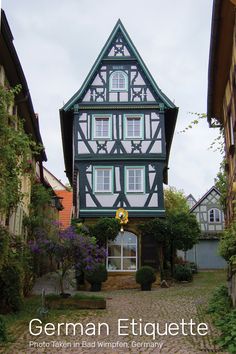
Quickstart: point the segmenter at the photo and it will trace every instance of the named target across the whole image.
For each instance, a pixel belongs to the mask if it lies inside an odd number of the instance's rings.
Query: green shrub
[[[192,274],[197,274],[198,272],[197,264],[193,262],[190,262],[189,265],[192,271]]]
[[[222,286],[217,288],[209,302],[208,313],[212,315],[214,325],[220,330],[220,335],[216,341],[219,346],[223,349],[227,350],[227,352],[232,353],[236,353],[236,309],[232,309],[231,304],[231,300],[228,295],[228,291],[226,286]]]
[[[175,265],[174,278],[178,281],[192,281],[193,277],[193,274],[191,269],[189,265],[183,264],[177,264],[179,265]]]
[[[230,311],[231,307],[231,300],[229,296],[228,295],[228,290],[226,286],[222,285],[215,290],[209,302],[208,309],[208,313],[211,313],[217,316],[223,316]]]
[[[7,334],[5,320],[3,316],[1,314],[0,316],[0,342],[3,342],[7,340]]]
[[[85,274],[85,278],[90,284],[101,283],[106,281],[107,279],[107,270],[104,264],[100,263],[95,266],[95,268],[91,271],[86,271]]]
[[[19,262],[12,261],[7,264],[3,266],[0,275],[0,287],[1,291],[0,302],[0,313],[15,312],[20,310],[23,300],[23,291],[22,287],[23,279],[23,271]]]
[[[92,226],[90,226],[90,234],[96,238],[100,244],[105,244],[109,240],[113,241],[117,236],[120,230],[120,222],[118,219],[105,217],[107,218],[102,218],[98,220],[96,224]]]
[[[219,253],[226,261],[230,261],[231,257],[235,255],[236,255],[236,223],[234,223],[227,229],[225,229],[221,236],[218,251],[219,249]]]
[[[136,282],[139,284],[152,284],[154,281],[155,283],[156,277],[155,272],[153,268],[149,266],[142,266],[136,273]]]
[[[8,253],[9,239],[9,233],[6,228],[0,225],[0,260],[0,271],[7,258]]]

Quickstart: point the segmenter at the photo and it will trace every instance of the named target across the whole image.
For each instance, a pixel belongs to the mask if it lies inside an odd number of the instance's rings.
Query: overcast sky
[[[121,0],[117,1],[105,0],[42,0],[38,1],[28,0],[2,0],[2,6],[6,13],[14,38],[14,43],[29,86],[35,110],[39,115],[41,133],[49,161],[44,165],[63,182],[68,182],[64,173],[64,164],[59,119],[59,110],[80,87],[118,19],[120,18],[139,52],[162,91],[179,107],[179,112],[169,166],[169,184],[183,190],[187,194],[192,193],[197,199],[212,186],[222,158],[218,153],[207,149],[218,133],[215,129],[209,129],[207,122],[202,122],[199,126],[184,134],[176,134],[194,118],[188,112],[206,112],[207,92],[207,78],[212,4],[212,0]]]

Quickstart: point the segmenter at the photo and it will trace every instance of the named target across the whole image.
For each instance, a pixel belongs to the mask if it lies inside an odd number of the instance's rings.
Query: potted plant
[[[150,291],[152,286],[152,283],[155,282],[156,278],[155,272],[153,268],[149,266],[142,266],[136,273],[136,282],[140,284],[141,286],[141,290],[144,291]]]
[[[94,292],[97,291],[101,291],[102,282],[105,282],[107,279],[107,271],[105,265],[101,263],[99,263],[95,265],[93,269],[85,272],[85,278],[91,285],[91,289],[89,290]]]

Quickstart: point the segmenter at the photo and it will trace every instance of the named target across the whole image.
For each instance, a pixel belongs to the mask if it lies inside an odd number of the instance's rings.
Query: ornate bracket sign
[[[120,209],[117,209],[116,214],[116,219],[119,219],[120,221],[121,226],[121,230],[119,231],[124,232],[124,228],[123,226],[128,223],[128,211],[122,208],[118,208]]]

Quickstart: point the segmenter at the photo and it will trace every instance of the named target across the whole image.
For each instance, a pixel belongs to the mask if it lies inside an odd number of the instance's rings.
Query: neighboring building
[[[207,116],[210,126],[218,126],[224,128],[225,146],[225,157],[226,161],[225,168],[227,175],[227,187],[226,210],[225,216],[226,218],[226,227],[236,220],[236,153],[235,149],[236,129],[236,42],[236,23],[235,0],[214,0],[213,5],[210,51],[209,59],[208,98]],[[228,271],[229,290],[234,305],[236,305],[236,276],[231,264]]]
[[[0,85],[7,87],[14,87],[20,84],[21,86],[21,91],[16,97],[14,105],[8,113],[24,119],[24,128],[26,133],[31,136],[34,141],[39,144],[43,144],[40,133],[38,118],[34,111],[28,86],[16,51],[13,42],[13,37],[5,14],[3,10],[1,10],[1,20],[0,43]],[[25,195],[22,202],[18,205],[16,209],[10,213],[6,209],[6,212],[0,216],[1,224],[7,226],[10,232],[15,235],[22,235],[23,231],[23,217],[29,213],[30,196],[31,190],[31,180],[28,174],[22,175],[22,192]],[[41,173],[42,172],[42,162],[47,160],[43,149],[39,156],[31,156],[32,166],[34,169],[37,160],[39,164]]]
[[[194,195],[190,194],[186,197],[187,203],[190,209],[195,205],[197,201],[196,200],[193,196]]]
[[[235,146],[236,138],[235,134],[236,130],[236,73],[235,69],[236,65],[236,42],[235,7],[230,0],[214,0],[213,7],[212,24],[210,50],[209,67],[208,94],[208,103],[207,112],[208,120],[211,126],[217,125],[224,128],[225,138],[225,148],[226,168],[228,183],[228,190],[226,208],[226,225],[229,225],[236,217],[235,202],[236,204],[236,157]]]
[[[199,223],[201,231],[201,235],[200,240],[192,249],[187,251],[184,256],[188,261],[195,262],[199,269],[219,269],[224,268],[228,265],[223,258],[219,256],[217,251],[219,242],[219,238],[220,234],[224,229],[224,215],[223,210],[220,204],[220,192],[213,186],[201,199],[192,206],[190,212],[196,215],[197,220]]]
[[[73,213],[73,207],[72,198],[73,194],[71,190],[70,192],[67,187],[50,172],[47,168],[43,167],[43,172],[45,181],[48,183],[54,192],[55,196],[55,198],[60,200],[60,203],[62,207],[59,211],[59,222],[62,228],[66,228],[70,226]]]
[[[73,200],[75,208],[76,217],[82,218],[86,223],[93,222],[101,216],[114,217],[118,208],[125,208],[129,213],[129,221],[125,228],[125,232],[119,234],[113,245],[109,243],[107,265],[109,270],[118,271],[135,271],[140,265],[147,264],[158,267],[156,244],[154,240],[141,239],[138,230],[138,224],[151,217],[161,217],[165,215],[163,196],[163,182],[167,184],[168,163],[171,145],[175,127],[178,109],[157,86],[120,20],[116,25],[81,88],[64,106],[60,111],[63,144],[66,172],[74,191]]]

